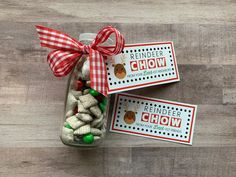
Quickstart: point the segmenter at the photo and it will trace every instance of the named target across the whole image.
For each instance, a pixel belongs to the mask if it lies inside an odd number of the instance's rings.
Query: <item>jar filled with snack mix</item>
[[[78,61],[70,75],[68,83],[67,94],[67,98],[65,104],[65,111],[61,133],[61,139],[63,143],[67,145],[78,146],[95,146],[99,144],[103,141],[106,130],[106,126],[108,111],[108,106],[109,98],[104,96],[100,93],[90,87],[90,75],[89,54],[83,54],[82,57]],[[91,33],[82,33],[79,37],[79,41],[85,45],[89,45],[93,41],[97,34]],[[113,41],[109,38],[106,43],[109,44]]]
[[[106,64],[105,60],[119,54],[123,51],[125,43],[123,35],[115,28],[111,26],[107,26],[101,29],[97,34],[91,33],[84,33],[79,36],[79,41],[65,33],[54,29],[39,25],[35,25],[38,33],[41,46],[53,50],[48,54],[47,59],[49,66],[56,77],[63,77],[70,74],[68,83],[65,107],[65,112],[63,116],[63,122],[60,137],[63,143],[67,145],[78,146],[95,146],[99,144],[103,141],[106,129],[106,124],[108,109],[109,97],[107,97],[108,91]],[[110,38],[111,34],[115,36],[115,46]]]

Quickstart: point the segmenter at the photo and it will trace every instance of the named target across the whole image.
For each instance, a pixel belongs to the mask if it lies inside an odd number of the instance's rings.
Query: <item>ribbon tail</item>
[[[89,53],[90,61],[90,70],[91,88],[92,88],[97,91],[104,95],[105,96],[107,96],[107,74],[106,67],[103,56],[98,51],[91,49],[90,50],[90,55]]]

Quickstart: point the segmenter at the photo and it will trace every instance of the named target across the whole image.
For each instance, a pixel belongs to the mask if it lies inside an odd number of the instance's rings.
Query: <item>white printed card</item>
[[[110,131],[114,132],[127,134],[140,136],[169,141],[191,145],[193,137],[194,125],[196,116],[197,106],[188,104],[169,101],[151,98],[124,93],[116,94],[116,95],[111,124]]]
[[[108,88],[108,94],[119,92],[150,86],[179,81],[179,76],[175,54],[173,44],[172,42],[155,42],[157,43],[133,44],[126,45],[124,49],[121,54],[114,56],[106,61],[107,68]]]

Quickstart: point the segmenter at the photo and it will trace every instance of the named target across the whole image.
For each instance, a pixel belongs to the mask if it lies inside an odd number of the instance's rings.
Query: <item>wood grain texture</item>
[[[13,75],[7,75],[7,72],[3,69],[1,75],[8,80],[2,79],[1,82],[3,85],[0,93],[2,102],[1,105],[2,113],[1,115],[2,119],[0,133],[8,132],[5,136],[1,137],[1,141],[0,145],[4,146],[44,146],[62,146],[58,137],[59,130],[59,126],[63,116],[63,112],[66,84],[66,79],[61,79],[53,78],[48,70],[43,67],[34,66],[30,64],[26,68],[26,73]],[[228,66],[220,66],[212,65],[207,67],[203,65],[180,65],[179,68],[182,82],[167,85],[150,87],[147,89],[142,89],[130,91],[130,93],[159,98],[196,104],[200,105],[196,122],[196,129],[194,139],[194,146],[209,146],[236,145],[235,136],[235,125],[234,120],[236,113],[234,104],[223,105],[223,92],[224,84],[223,80],[224,76],[224,69]],[[178,146],[177,144],[123,135],[118,135],[113,133],[109,133],[104,146],[166,146]],[[17,73],[16,65],[2,64],[3,68],[7,68],[13,73]],[[42,67],[48,75],[39,74]],[[9,141],[14,136],[16,141]],[[226,121],[221,121],[222,115]],[[12,117],[9,119],[3,119],[6,117]],[[44,133],[39,133],[42,129]],[[221,133],[226,133],[223,137]],[[17,66],[24,67],[18,64]],[[212,138],[209,140],[209,135]]]
[[[161,1],[153,0],[146,1],[142,0],[98,1],[93,0],[81,1],[75,0],[59,1],[44,0],[32,1],[2,0],[0,4],[0,133],[0,177],[42,177],[72,177],[76,176],[87,177],[111,176],[184,177],[236,177],[236,50],[236,2],[232,0],[221,1],[209,0],[182,0],[178,1],[172,0]],[[174,41],[181,82],[130,91],[131,93],[158,98],[195,104],[199,104],[193,140],[193,146],[189,146],[139,137],[107,132],[106,139],[100,148],[90,149],[78,149],[64,146],[59,139],[60,128],[62,121],[66,87],[68,77],[60,78],[55,78],[52,74],[46,61],[47,50],[40,47],[34,24],[42,24],[65,32],[76,38],[82,32],[96,32],[104,26],[110,24],[118,28],[124,35],[127,43],[134,43],[160,41]]]
[[[226,104],[236,104],[236,66],[234,65],[230,65],[224,68],[225,77],[224,75],[224,81],[223,98],[223,103]]]
[[[5,160],[0,162],[0,177],[10,176],[21,177],[41,177],[45,176],[52,177],[118,177],[124,177],[128,176],[133,177],[139,176],[152,177],[173,177],[177,176],[186,177],[198,177],[196,176],[207,177],[211,176],[218,177],[235,177],[236,173],[235,162],[236,164],[236,148],[224,147],[226,148],[164,148],[149,148],[104,148],[90,149],[58,148],[10,148],[12,149],[1,148],[0,152]]]
[[[236,64],[236,59],[235,61],[236,53],[235,49],[236,43],[235,39],[236,37],[236,24],[201,24],[197,23],[191,24],[142,24],[110,23],[93,23],[69,22],[54,23],[39,23],[65,32],[78,39],[79,33],[88,32],[96,32],[104,26],[110,24],[118,28],[124,35],[127,43],[138,43],[160,41],[173,41],[174,43],[178,64],[188,64],[195,65],[204,64],[227,65]],[[20,23],[12,22],[0,23],[0,37],[1,41],[0,48],[0,59],[4,62],[15,62],[46,63],[45,57],[47,53],[46,49],[40,47],[37,34],[34,25],[38,23],[28,23],[24,22]]]
[[[63,111],[63,105],[59,105],[55,106],[51,105],[44,106],[40,105],[31,106],[27,105],[14,105],[10,106],[8,105],[3,107],[2,108],[1,135],[2,133],[0,144],[1,147],[61,147],[65,146],[60,141],[59,136],[59,132]],[[193,144],[194,147],[203,147],[207,146],[214,147],[235,146],[236,142],[235,138],[236,134],[235,129],[236,125],[235,121],[236,113],[236,105],[227,106],[205,105],[200,105],[196,122]],[[103,147],[155,147],[163,147],[174,146],[181,147],[186,146],[179,144],[132,136],[108,132]],[[8,119],[3,119],[4,117],[8,117]]]
[[[74,0],[62,1],[64,0],[52,1],[38,0],[36,4],[34,1],[3,0],[0,7],[0,20],[3,21],[32,22],[63,22],[67,21],[74,22],[99,22],[132,23],[159,23],[163,24],[188,23],[215,24],[235,24],[235,13],[236,9],[235,2],[230,0],[224,1],[220,1],[208,0],[204,1],[198,0],[197,1],[191,0],[182,0],[178,1],[172,0],[160,1],[150,0],[152,1],[138,0],[124,0],[114,1],[104,0],[100,1],[92,0],[81,1]],[[108,8],[104,9],[104,7],[110,7]]]

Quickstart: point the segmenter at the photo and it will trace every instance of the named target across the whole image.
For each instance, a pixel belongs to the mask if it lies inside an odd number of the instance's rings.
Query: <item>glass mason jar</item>
[[[104,97],[103,95],[94,90],[90,88],[90,82],[89,59],[89,55],[84,53],[78,61],[70,75],[68,82],[67,93],[65,105],[65,111],[61,133],[60,137],[63,143],[67,145],[78,146],[97,146],[103,141],[106,130],[106,126],[108,113],[108,106],[109,98]],[[93,41],[97,34],[91,33],[82,33],[79,37],[79,41],[86,45],[88,45]],[[112,41],[110,38],[106,44],[110,44]]]

